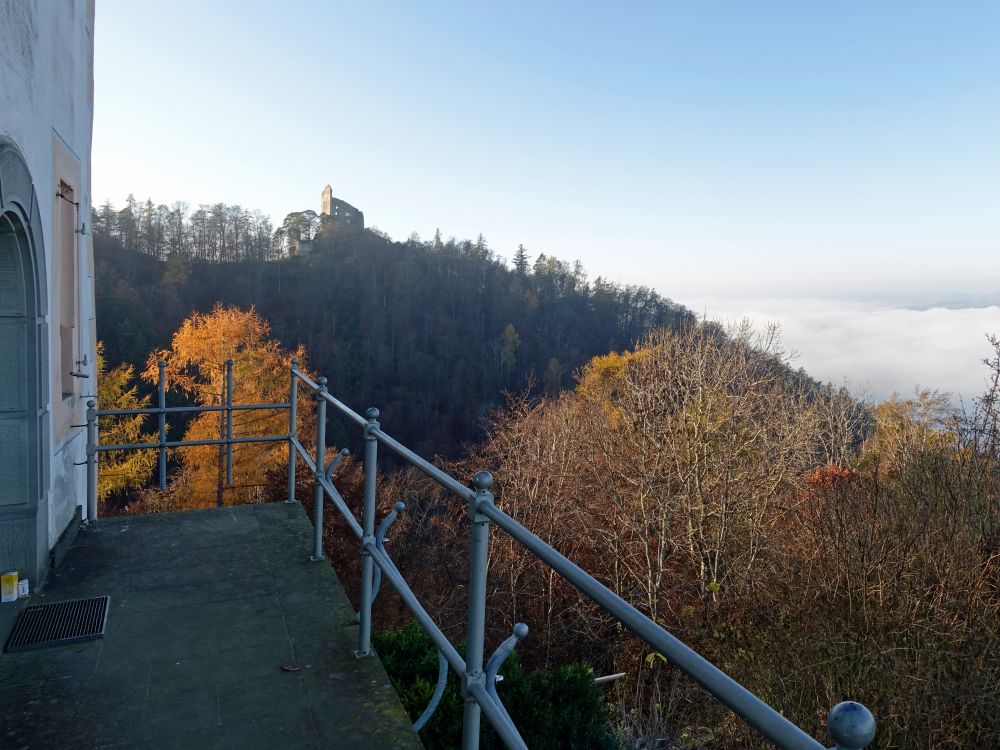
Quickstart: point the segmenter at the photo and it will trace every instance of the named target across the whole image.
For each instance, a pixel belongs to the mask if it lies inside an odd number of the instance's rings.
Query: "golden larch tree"
[[[157,462],[157,453],[153,450],[135,451],[108,451],[100,454],[100,470],[98,474],[98,497],[103,504],[112,493],[130,489],[141,489],[148,481]],[[133,365],[121,364],[108,371],[106,367],[103,342],[97,342],[97,370],[98,408],[108,410],[149,408],[150,396],[141,396],[133,380],[135,373]],[[147,433],[142,430],[147,417],[143,415],[104,416],[100,422],[100,442],[106,445],[157,442],[157,433]]]
[[[298,357],[301,368],[305,371],[305,351],[301,345],[293,351],[284,350],[278,341],[270,338],[270,324],[252,307],[248,310],[217,304],[210,313],[192,313],[173,336],[170,349],[151,352],[143,376],[148,382],[156,383],[159,375],[158,360],[165,362],[167,388],[181,393],[203,406],[225,405],[226,396],[226,361],[233,359],[233,404],[286,403],[289,393],[289,367],[292,357]],[[286,465],[288,446],[285,441],[233,444],[233,483],[225,486],[225,450],[223,446],[184,447],[180,453],[183,470],[171,486],[180,507],[195,508],[270,500],[265,496],[268,475]],[[262,410],[233,411],[233,436],[238,438],[288,434],[288,410]],[[191,420],[184,434],[184,440],[218,439],[225,436],[225,411],[203,412]],[[299,435],[306,434],[310,423],[314,424],[308,389],[302,388],[299,395],[298,423]]]

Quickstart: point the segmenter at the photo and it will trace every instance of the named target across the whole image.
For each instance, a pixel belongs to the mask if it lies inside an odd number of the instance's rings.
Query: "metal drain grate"
[[[5,650],[11,652],[102,637],[105,631],[109,607],[109,595],[90,598],[29,607],[21,613],[7,642]]]

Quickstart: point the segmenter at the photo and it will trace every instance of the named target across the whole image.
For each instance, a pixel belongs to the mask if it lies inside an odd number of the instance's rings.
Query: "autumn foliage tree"
[[[158,361],[165,361],[167,387],[204,406],[219,406],[226,402],[226,361],[233,360],[234,404],[282,403],[288,400],[290,360],[295,355],[305,371],[305,352],[303,346],[289,352],[270,336],[270,325],[251,307],[248,311],[216,304],[210,313],[192,313],[173,336],[170,348],[150,353],[142,378],[155,385],[159,374]],[[287,441],[237,444],[233,446],[233,484],[225,485],[223,446],[201,446],[184,448],[180,454],[182,470],[171,486],[179,507],[195,508],[266,500],[267,475],[287,464]],[[233,437],[247,437],[288,434],[288,410],[242,410],[233,412]],[[225,436],[225,412],[203,412],[191,420],[184,433],[184,440],[218,439]],[[301,394],[299,408],[300,430],[306,431],[311,411],[306,395]]]
[[[818,738],[825,738],[825,710],[843,699],[865,701],[879,719],[879,747],[996,747],[1000,742],[995,706],[1000,697],[1000,447],[1000,355],[988,361],[993,386],[968,413],[955,410],[946,397],[927,390],[871,408],[832,388],[818,387],[790,368],[776,332],[700,325],[681,332],[656,331],[631,351],[593,358],[578,374],[576,390],[551,398],[517,397],[494,419],[488,440],[449,469],[464,479],[483,467],[494,471],[497,505]],[[497,644],[518,620],[532,628],[518,650],[533,667],[584,661],[598,671],[627,673],[610,691],[631,746],[760,747],[756,733],[500,531],[491,536],[489,639]],[[462,622],[469,528],[464,509],[414,471],[383,484],[383,504],[403,498],[413,519],[394,531],[390,550],[441,622]]]
[[[104,504],[114,493],[142,488],[149,480],[156,462],[156,452],[147,451],[109,451],[101,453],[98,477],[98,498]],[[126,364],[118,365],[109,371],[106,366],[103,342],[97,342],[97,368],[98,408],[108,410],[149,408],[150,398],[140,394],[134,382],[134,367]],[[153,442],[157,440],[156,434],[143,431],[146,417],[142,415],[104,416],[100,422],[100,438],[102,443],[108,445]]]

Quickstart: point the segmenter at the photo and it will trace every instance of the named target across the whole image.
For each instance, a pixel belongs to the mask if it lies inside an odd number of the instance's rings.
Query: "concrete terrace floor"
[[[28,600],[29,605],[110,594],[110,610],[104,639],[0,655],[0,746],[4,749],[114,748],[177,749],[418,748],[422,747],[377,657],[355,659],[356,628],[350,603],[328,562],[309,562],[312,527],[298,504],[273,503],[188,512],[106,519],[81,531],[61,567],[51,572],[46,589]],[[1,605],[0,634],[5,641],[21,603]]]

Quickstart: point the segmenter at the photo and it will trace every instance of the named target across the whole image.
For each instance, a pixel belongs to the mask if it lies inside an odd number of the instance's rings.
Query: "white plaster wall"
[[[93,54],[94,0],[0,0],[0,139],[11,141],[19,148],[30,171],[37,195],[45,254],[45,275],[50,303],[48,319],[48,363],[58,363],[58,322],[51,319],[55,277],[52,260],[54,203],[57,190],[54,165],[57,154],[77,165],[81,181],[75,197],[80,203],[80,220],[88,225],[87,234],[80,235],[78,259],[78,320],[81,356],[86,353],[89,379],[79,379],[78,396],[70,401],[75,416],[82,417],[85,396],[95,392],[95,343],[93,339],[94,297],[92,252],[89,232],[93,98]],[[77,504],[86,508],[86,469],[73,463],[85,461],[85,430],[74,427],[59,441],[50,425],[46,432],[49,473],[43,480],[48,510],[39,513],[39,519],[47,515],[48,541],[50,549],[73,516]],[[49,423],[53,412],[53,398],[60,398],[59,382],[51,378],[47,386]]]

